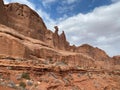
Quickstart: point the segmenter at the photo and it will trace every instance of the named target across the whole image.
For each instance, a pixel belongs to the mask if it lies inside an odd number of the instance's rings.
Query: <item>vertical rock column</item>
[[[53,34],[53,44],[55,48],[59,48],[59,38],[58,31],[58,27],[57,26],[53,27],[55,28],[55,32]]]

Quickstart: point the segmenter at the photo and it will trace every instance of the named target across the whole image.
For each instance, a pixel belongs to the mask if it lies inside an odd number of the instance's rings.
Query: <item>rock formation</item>
[[[29,86],[30,84],[25,88],[33,90],[71,90],[69,89],[76,90],[120,90],[120,76],[119,78],[120,72],[120,58],[119,56],[115,56],[112,58],[107,55],[104,51],[96,47],[91,46],[87,44],[84,44],[78,47],[74,45],[73,46],[69,45],[69,43],[66,38],[64,31],[59,35],[58,33],[59,29],[58,26],[55,26],[55,32],[48,30],[41,17],[34,11],[27,6],[22,4],[17,3],[13,3],[5,5],[4,6],[3,0],[0,0],[0,69],[0,89],[9,90],[16,88],[19,90],[21,90],[19,86],[22,84],[16,86],[13,82],[18,83],[24,82],[24,85],[27,85],[27,82],[32,83],[30,82],[34,82],[32,86]],[[31,80],[26,80],[26,83],[25,80],[25,76],[24,78],[21,76],[22,79],[18,80],[13,77],[21,73],[22,72],[28,72],[24,74],[26,75],[30,74],[31,78]],[[8,88],[4,89],[4,86],[12,87],[10,89]],[[11,84],[10,80],[13,80],[12,84]]]
[[[62,49],[66,50],[67,47],[69,47],[68,42],[67,43],[65,35],[63,32],[60,37],[58,34],[58,28],[56,25],[55,29],[55,33],[51,32],[52,31],[47,30],[46,26],[43,21],[41,17],[34,11],[27,6],[22,4],[17,3],[13,3],[5,5],[4,5],[2,0],[1,0],[1,4],[0,9],[1,9],[0,14],[1,15],[0,18],[1,19],[0,23],[8,26],[9,27],[13,28],[14,29],[18,32],[26,36],[36,39],[41,40],[48,43],[52,47],[59,48],[57,49]]]
[[[45,37],[46,26],[45,25],[41,18],[38,14],[27,6],[22,4],[16,3],[13,3],[6,5],[3,7],[7,10],[3,10],[7,12],[7,16],[8,20],[5,22],[8,22],[8,26],[16,30],[20,33],[26,36],[30,37],[44,41]]]
[[[82,45],[78,47],[77,46],[76,52],[81,53],[87,54],[89,56],[95,59],[96,60],[108,60],[109,58],[109,56],[102,50],[96,47],[95,48],[87,44],[84,44]]]
[[[69,44],[66,39],[66,37],[64,31],[63,31],[60,36],[60,45],[61,49],[66,50],[68,50],[69,46]]]
[[[119,56],[114,56],[113,59],[113,63],[116,65],[120,65],[120,56],[118,55]]]
[[[87,57],[86,56],[91,58],[95,61],[107,61],[111,59],[104,51],[98,48],[95,48],[87,44],[77,47],[73,45],[74,46],[70,46],[66,38],[64,31],[59,35],[58,33],[59,29],[56,25],[54,28],[55,28],[55,32],[54,33],[46,28],[46,26],[40,16],[34,11],[27,6],[22,4],[17,3],[13,3],[5,5],[4,5],[2,0],[0,2],[0,16],[1,14],[0,20],[1,25],[2,23],[0,32],[2,32],[0,39],[2,43],[0,43],[0,44],[2,48],[0,48],[1,50],[0,54],[5,54],[12,57],[15,57],[14,53],[15,54],[20,58],[19,54],[20,55],[21,55],[21,58],[29,58],[32,56],[34,56],[38,58],[42,58],[46,59],[51,57],[55,59],[52,60],[62,60],[61,56],[62,57],[66,58],[69,62],[72,58],[71,56],[77,59],[74,61],[80,61],[78,60],[79,55],[76,54],[84,54],[83,57]],[[64,55],[64,53],[60,53],[59,50],[63,50],[64,51],[74,53],[71,55]],[[20,47],[22,51],[18,51]],[[8,26],[8,27],[2,26],[4,25]],[[4,34],[6,36],[1,36]],[[17,52],[21,53],[20,54],[16,53]],[[14,39],[10,39],[12,38],[16,38]],[[71,58],[67,57],[70,56]],[[9,26],[11,28],[8,28]],[[33,39],[34,41],[34,42],[32,41]],[[16,47],[16,48],[14,47],[15,45]],[[7,41],[5,42],[2,41]],[[9,38],[10,36],[11,38]],[[10,51],[9,49],[10,47]],[[12,52],[13,50],[14,52]],[[14,29],[11,29],[12,28]],[[8,44],[5,44],[6,43]],[[74,56],[75,54],[75,57]]]
[[[56,25],[54,28],[55,28],[55,32],[54,33],[46,28],[46,26],[40,16],[34,11],[27,6],[22,4],[17,3],[13,3],[5,5],[4,5],[2,0],[0,2],[0,16],[1,14],[0,20],[1,18],[0,23],[3,24],[2,26],[1,24],[1,31],[0,29],[1,34],[0,41],[3,43],[0,43],[0,44],[2,48],[0,48],[1,50],[0,54],[5,54],[12,57],[18,56],[20,58],[29,58],[32,56],[34,56],[38,58],[42,58],[46,59],[51,57],[55,59],[52,60],[62,60],[61,56],[62,57],[67,57],[66,59],[69,61],[73,59],[71,58],[73,57],[76,58],[72,60],[78,61],[79,61],[78,59],[79,55],[76,54],[83,54],[83,57],[89,57],[93,59],[93,60],[90,61],[100,61],[107,62],[112,59],[102,50],[98,48],[93,47],[87,44],[77,47],[73,45],[74,46],[70,46],[66,38],[64,31],[59,35],[58,33],[59,29]],[[64,53],[61,53],[60,50],[64,50],[63,51],[72,53],[72,55],[67,54],[69,55],[64,55]],[[8,26],[7,27],[3,26],[4,25]],[[19,50],[20,47],[22,51]],[[16,47],[16,48],[14,47],[15,45]],[[21,54],[18,54],[19,52]],[[72,57],[70,58],[68,56]],[[4,33],[4,37],[3,35]],[[18,53],[16,53],[17,51]],[[8,28],[9,27],[11,28]],[[12,28],[14,29],[11,29]],[[12,38],[9,38],[10,37]],[[16,39],[13,39],[14,38]],[[6,42],[3,42],[4,41]],[[8,44],[5,44],[6,43]],[[13,51],[15,52],[12,52]],[[17,55],[14,55],[15,54]]]
[[[69,44],[66,39],[66,37],[64,31],[59,35],[58,32],[59,30],[57,26],[53,27],[55,28],[55,32],[53,34],[53,43],[54,47],[59,48],[57,49],[67,50],[69,48]]]
[[[56,47],[54,48],[59,48],[60,45],[58,44],[60,44],[58,32],[58,27],[57,26],[53,27],[55,28],[55,32],[53,34],[53,45]]]

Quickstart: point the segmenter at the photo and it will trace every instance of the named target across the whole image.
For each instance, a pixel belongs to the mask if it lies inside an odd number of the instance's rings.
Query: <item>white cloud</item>
[[[80,2],[82,0],[62,0],[62,3],[65,4],[72,4],[76,2]]]
[[[42,2],[43,6],[46,8],[50,8],[50,5],[55,2],[60,1],[58,0],[40,0],[38,1]]]
[[[10,2],[7,0],[5,0],[4,3],[7,4]]]
[[[71,14],[73,10],[76,6],[75,2],[77,2],[77,3],[81,1],[82,0],[62,0],[59,6],[58,5],[56,9],[58,13],[62,14],[66,13],[67,15],[69,11],[69,14],[71,11]]]
[[[98,43],[102,42],[106,42],[107,40],[108,39],[104,36],[100,36],[102,37],[98,37],[97,40]]]
[[[69,12],[70,12],[74,9],[75,5],[66,6],[64,5],[62,6],[58,6],[57,9],[58,13],[63,14]]]
[[[43,5],[47,6],[45,5],[51,4],[55,2],[60,2],[62,4],[71,4],[75,2],[82,1],[80,0],[60,0],[62,1],[56,0],[41,0],[43,4]]]
[[[42,0],[43,3],[49,4],[55,2],[57,0]]]
[[[70,17],[65,20],[64,20],[58,24],[59,27],[66,32],[68,41],[72,44],[80,45],[81,44],[86,43],[90,44],[94,46],[98,46],[98,47],[103,49],[107,51],[111,56],[116,54],[120,54],[120,50],[118,50],[120,47],[120,17],[119,19],[120,13],[120,2],[107,6],[105,6],[99,7],[95,9],[91,12],[86,14],[83,14],[79,13],[79,14],[72,17]]]
[[[120,0],[110,0],[113,2],[119,2]]]

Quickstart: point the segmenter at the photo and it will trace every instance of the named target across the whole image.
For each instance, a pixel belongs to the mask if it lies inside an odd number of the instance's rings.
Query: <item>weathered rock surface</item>
[[[6,25],[7,25],[7,16],[6,11],[4,5],[3,0],[0,0],[0,23]]]
[[[58,32],[59,30],[57,26],[53,27],[55,28],[55,32],[53,34],[53,44],[56,49],[68,50],[68,49],[70,46],[66,39],[66,37],[64,31],[59,35]]]
[[[26,37],[20,34],[14,30],[3,25],[0,25],[0,43],[1,41],[0,45],[1,49],[0,47],[0,55],[15,58],[25,59],[24,58],[30,59],[30,58],[34,59],[34,57],[38,58],[42,58],[48,60],[52,59],[53,62],[60,61],[66,61],[68,64],[76,66],[74,65],[80,65],[86,67],[90,66],[94,66],[95,64],[94,65],[94,60],[90,57],[86,55],[78,53],[65,51],[57,50],[52,48],[48,45],[43,42],[41,42],[41,41]],[[86,60],[86,61],[84,60],[85,58]],[[87,62],[89,63],[86,63]]]
[[[83,45],[76,48],[76,52],[81,53],[88,54],[86,55],[90,56],[96,60],[108,60],[109,58],[109,56],[102,50],[96,47],[91,46],[87,44],[83,44]]]
[[[11,28],[8,28],[2,25],[0,25],[0,43],[1,41],[0,46],[0,55],[4,56],[2,57],[7,57],[22,58],[29,58],[27,57],[29,52],[30,52],[28,48],[27,49],[27,45],[26,47],[22,42],[23,38],[20,36],[14,33]],[[13,33],[10,33],[11,32]]]
[[[114,56],[113,59],[113,63],[116,65],[120,65],[120,56],[118,55],[119,56]]]
[[[55,26],[55,32],[53,34],[53,46],[54,44],[55,48],[57,48],[61,45],[58,44],[60,43],[59,38],[58,32],[58,28],[59,27]]]
[[[69,46],[70,46],[69,43],[68,41],[67,43],[66,37],[64,31],[61,33],[59,40],[60,38],[60,48],[64,50],[68,50]]]
[[[34,66],[34,63],[30,61],[24,61],[10,60],[6,61],[4,60],[0,60],[0,68],[4,69],[4,72],[2,72],[2,79],[0,79],[0,85],[2,85],[4,83],[5,86],[7,82],[8,82],[6,78],[11,78],[11,80],[15,83],[20,83],[21,81],[27,84],[27,83],[29,80],[26,80],[22,78],[16,81],[16,77],[19,75],[23,75],[23,73],[27,72],[30,77],[30,82],[31,80],[33,84],[33,85],[25,88],[30,89],[34,87],[34,89],[33,90],[45,89],[46,90],[70,90],[71,88],[74,90],[74,89],[81,90],[81,89],[86,90],[107,90],[105,89],[111,90],[111,89],[115,90],[119,90],[120,88],[120,72],[106,70],[90,69],[85,69],[80,67],[78,68],[74,68],[68,65],[64,65],[63,63],[59,63],[59,67],[53,64],[52,65],[52,66],[44,64],[38,63],[37,62]],[[16,85],[16,88],[19,88],[19,85]],[[8,67],[11,67],[11,69],[8,69]],[[8,89],[3,89],[6,90],[10,90]],[[0,72],[1,74],[1,69]],[[6,72],[7,71],[9,72]],[[4,81],[1,81],[2,80]]]
[[[45,37],[46,26],[45,25],[43,21],[36,12],[31,9],[27,6],[22,4],[16,3],[12,3],[4,6],[6,10],[8,19],[7,22],[8,22],[8,26],[14,29],[20,33],[26,36],[27,36],[37,39],[44,41]]]

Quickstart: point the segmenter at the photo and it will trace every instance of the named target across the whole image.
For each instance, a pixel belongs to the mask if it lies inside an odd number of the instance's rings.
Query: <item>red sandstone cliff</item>
[[[13,3],[5,5],[4,5],[2,0],[1,1],[1,5],[0,10],[1,8],[0,15],[3,15],[0,18],[1,19],[1,23],[8,26],[9,27],[13,28],[14,29],[21,34],[22,34],[29,37],[36,39],[41,40],[49,44],[50,46],[55,47],[59,49],[64,49],[65,51],[68,46],[69,46],[67,41],[66,40],[65,34],[63,33],[60,35],[58,35],[58,27],[55,28],[55,33],[51,32],[52,31],[47,30],[46,26],[43,21],[41,17],[34,11],[27,6],[22,4],[17,3]]]
[[[107,55],[104,51],[96,47],[91,46],[87,44],[84,44],[78,47],[74,45],[70,47],[69,43],[66,38],[64,31],[59,35],[58,33],[59,29],[56,25],[55,28],[55,32],[51,32],[53,31],[47,29],[45,24],[40,16],[34,11],[27,6],[22,4],[17,3],[13,3],[5,5],[4,6],[3,0],[0,0],[0,61],[0,67],[4,70],[8,71],[10,73],[8,74],[13,74],[14,70],[19,71],[19,70],[26,71],[30,71],[31,75],[38,78],[37,74],[41,77],[38,79],[45,78],[43,79],[49,78],[49,83],[44,81],[46,80],[42,80],[41,88],[42,87],[48,88],[44,90],[70,90],[70,88],[75,88],[72,90],[110,90],[111,88],[115,88],[119,86],[119,82],[117,80],[114,76],[120,75],[119,74],[118,70],[120,70],[120,57],[116,56],[112,58]],[[6,66],[8,69],[8,66],[13,68],[13,72],[6,70]],[[55,78],[57,79],[51,80],[49,77],[49,74]],[[56,84],[56,81],[59,81],[59,84]],[[52,74],[50,73],[55,73],[56,75]],[[85,89],[80,89],[82,88],[87,88]],[[32,90],[36,90],[38,89],[34,89]],[[36,80],[35,78],[32,79]],[[110,76],[113,75],[113,77]]]
[[[43,46],[48,48],[48,47],[52,50],[59,52],[59,50],[62,50],[70,52],[77,54],[83,54],[95,60],[102,61],[107,61],[111,59],[104,51],[98,48],[95,48],[89,45],[85,44],[81,46],[78,47],[74,46],[70,46],[66,38],[64,31],[59,35],[58,33],[59,29],[56,25],[55,27],[55,31],[54,33],[46,28],[46,26],[43,21],[41,17],[34,11],[27,6],[22,4],[17,3],[13,3],[5,5],[4,5],[2,0],[0,2],[0,15],[1,15],[0,19],[0,23],[7,26],[11,28],[13,28],[13,31],[12,29],[8,30],[5,30],[5,27],[3,26],[2,25],[1,32],[5,34],[16,38],[20,40],[16,40],[9,38],[8,38],[7,45],[3,45],[5,44],[4,39],[6,42],[7,38],[7,37],[1,37],[1,41],[4,44],[0,43],[2,48],[1,53],[5,54],[6,51],[4,50],[8,50],[7,53],[11,56],[13,54],[12,51],[18,50],[18,49],[13,50],[12,45],[14,46],[17,45],[13,42],[17,42],[18,44],[17,49],[21,44],[22,49],[23,48],[25,47],[25,49],[21,51],[22,53],[22,58],[31,57],[31,55],[33,55],[37,57],[43,58],[43,56],[45,56],[44,58],[50,57],[54,58],[56,56],[51,53],[50,54],[52,55],[43,55],[47,53],[42,54],[45,51],[41,51],[41,47],[39,45]],[[28,42],[31,41],[34,40],[34,43]],[[37,43],[39,47],[37,47],[36,43]],[[27,56],[25,55],[23,54],[27,54]],[[9,47],[11,50],[8,49]],[[8,52],[12,52],[10,53],[8,53]],[[24,41],[26,42],[21,42]],[[7,49],[3,49],[4,48],[5,48]],[[46,51],[48,52],[47,49]],[[18,52],[20,51],[15,51]],[[29,51],[30,53],[27,52]],[[12,41],[13,43],[11,43]],[[42,41],[42,45],[41,43]],[[27,47],[27,51],[26,49]],[[58,54],[57,56],[59,56]]]
[[[8,24],[8,26],[14,29],[20,33],[26,36],[30,37],[44,41],[45,37],[46,26],[45,25],[43,21],[36,12],[31,9],[27,6],[22,4],[16,3],[10,3],[12,4],[4,5],[4,6],[6,13],[7,11],[7,16],[5,16],[9,19],[6,21]]]
[[[27,58],[33,56],[46,59],[49,57],[51,57],[55,59],[53,60],[63,59],[57,57],[63,57],[64,55],[64,53],[61,54],[60,52],[62,52],[59,50],[62,50],[66,52],[70,52],[73,53],[73,56],[71,54],[70,56],[74,57],[73,60],[77,61],[78,60],[79,62],[79,57],[78,59],[79,53],[81,56],[81,54],[94,60],[91,61],[100,61],[107,62],[112,59],[102,50],[98,48],[85,44],[78,47],[74,46],[70,46],[68,40],[67,42],[66,37],[64,31],[59,35],[58,33],[59,29],[56,25],[55,28],[55,32],[53,32],[47,29],[41,17],[34,11],[27,6],[22,4],[17,3],[13,3],[5,5],[4,5],[2,0],[0,0],[0,23],[7,26],[5,30],[5,26],[2,26],[1,24],[1,35],[0,39],[2,43],[0,43],[0,44],[2,48],[0,48],[1,50],[0,54],[6,54],[13,57],[15,56],[14,53],[20,58]],[[20,46],[23,50],[19,51]],[[69,58],[68,61],[70,61],[69,55],[69,53],[67,57]],[[19,52],[21,54],[15,53],[15,52]],[[53,52],[57,52],[55,53],[53,55]],[[11,39],[11,38],[15,38],[16,39]],[[15,48],[14,46],[16,46],[16,50]],[[9,29],[12,28],[14,29]],[[45,49],[42,48],[44,47]],[[15,51],[13,52],[11,51]],[[75,57],[74,56],[75,53]],[[8,28],[9,27],[11,28]],[[5,41],[7,42],[4,42]],[[8,44],[5,44],[6,43]]]

